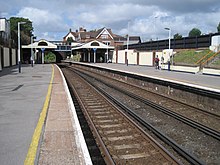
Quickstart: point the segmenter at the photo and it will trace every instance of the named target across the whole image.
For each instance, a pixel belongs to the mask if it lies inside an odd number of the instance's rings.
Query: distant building
[[[87,30],[81,27],[82,28],[80,28],[74,32],[71,31],[71,28],[68,34],[64,37],[63,36],[63,41],[66,42],[74,42],[83,43],[87,43],[91,41],[96,40],[105,44],[108,45],[116,47],[126,45],[127,43],[127,37],[124,37],[113,33],[111,30],[104,27],[100,29],[96,30],[88,31],[87,33]],[[140,36],[129,36],[129,44],[131,44],[140,43],[141,41]]]
[[[9,48],[10,44],[10,35],[11,37],[10,32],[10,21],[5,18],[0,18],[0,45],[8,46]]]

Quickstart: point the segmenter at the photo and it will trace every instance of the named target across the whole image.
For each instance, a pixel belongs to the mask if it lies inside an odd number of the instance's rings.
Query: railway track
[[[220,116],[197,108],[191,108],[193,107],[189,105],[187,109],[187,105],[177,102],[181,105],[176,105],[177,103],[172,100],[172,102],[168,99],[165,104],[167,105],[163,106],[145,98],[146,94],[149,98],[149,95],[144,92],[140,88],[134,87],[132,85],[116,82],[118,83],[114,82],[110,83],[111,79],[108,79],[104,80],[103,77],[95,78],[93,74],[92,78],[104,84],[109,87],[121,92],[133,98],[142,102],[147,105],[152,107],[158,110],[183,122],[207,134],[208,135],[220,140],[220,131],[219,133],[220,128],[219,128],[218,124],[212,124],[215,123],[220,123]],[[202,121],[206,124],[205,125],[201,124],[203,122],[200,122],[194,121],[192,116],[196,116],[198,118],[196,119],[201,118],[202,119],[198,121]],[[179,109],[183,111],[187,111],[189,112],[183,112],[189,115],[182,115],[182,113],[178,113]],[[212,122],[211,126],[209,125],[211,124],[206,122],[208,121]],[[192,115],[189,114],[190,110],[192,114],[192,110],[193,111]],[[215,129],[211,128],[209,127],[214,127]],[[182,107],[178,109],[177,107],[181,107],[180,106]],[[169,109],[167,108],[165,107],[169,107]],[[88,72],[87,75],[88,77]]]
[[[93,164],[104,165],[106,164],[101,154],[101,152],[98,146],[97,145],[92,133],[92,131],[89,127],[89,125],[81,109],[76,97],[75,97],[73,92],[71,88],[70,89],[70,93],[71,91],[72,98],[76,111],[81,127],[86,143],[88,148],[91,159],[93,163]]]
[[[87,119],[99,146],[107,164],[173,164],[179,164],[179,162],[167,151],[159,144],[142,130],[139,126],[130,119],[121,111],[113,104],[107,100],[105,96],[104,96],[80,77],[76,74],[69,70],[63,68],[62,70],[67,78],[67,80],[75,95],[83,112]]]
[[[140,116],[147,116],[143,114],[146,112],[142,112],[138,114],[133,111],[142,111],[143,108],[132,108],[131,107],[129,111],[129,106],[122,103],[121,107],[140,122],[145,127],[149,129],[156,134],[170,145],[181,155],[186,159],[193,164],[199,164],[212,163],[218,162],[218,158],[216,161],[216,156],[220,154],[218,153],[219,143],[219,132],[215,130],[211,129],[207,126],[204,126],[191,119],[179,113],[174,111],[172,106],[168,105],[167,107],[171,107],[171,111],[165,107],[162,107],[160,103],[159,105],[157,100],[150,101],[146,101],[146,97],[142,94],[153,96],[149,93],[141,88],[137,88],[136,86],[131,86],[128,84],[118,81],[113,80],[108,78],[108,79],[103,75],[99,75],[83,70],[84,74],[86,73],[89,78],[90,75],[90,80],[86,80],[93,82],[97,81],[101,82],[110,88],[114,88],[115,92],[111,92],[116,94],[114,95],[121,95],[120,93],[120,92],[125,94],[129,96],[135,100],[138,100],[143,103],[155,108],[160,111],[169,115],[176,118],[177,120],[181,119],[185,123],[189,121],[189,125],[197,129],[195,131],[191,130],[191,134],[198,134],[198,130],[207,133],[207,137],[203,135],[196,135],[196,137],[198,144],[193,144],[194,142],[189,142],[193,145],[198,146],[189,151],[189,146],[184,146],[181,141],[181,138],[184,143],[190,139],[183,140],[183,138],[179,137],[180,141],[179,144],[176,144],[176,138],[172,139],[173,137],[170,138],[165,135],[165,139],[161,136],[156,133],[158,130],[154,130],[155,126],[152,127],[152,123],[149,127],[147,125],[144,117],[141,118]],[[206,120],[218,120],[214,123],[219,123],[218,115],[211,113],[205,111],[200,109],[195,109],[195,113],[200,113],[205,115]],[[120,99],[121,96],[118,98],[110,95],[109,98],[115,102]],[[102,92],[111,93],[108,89],[107,91],[107,87],[103,87],[104,91]],[[201,152],[198,148],[199,140],[201,143]],[[186,138],[187,138],[193,135],[184,135],[185,133],[180,130]],[[217,139],[217,142],[211,138],[208,138],[209,135]],[[210,147],[210,151],[205,149],[206,147]],[[197,115],[197,118],[202,118],[201,115]],[[185,104],[179,103],[183,106],[188,106]],[[194,109],[190,105],[191,111]],[[202,158],[201,161],[196,157]],[[213,157],[212,153],[215,153],[215,156]],[[196,162],[192,162],[194,158]],[[188,148],[186,152],[185,147]],[[192,156],[196,153],[196,156]],[[208,157],[207,161],[205,157]],[[170,129],[173,130],[172,126]],[[129,100],[128,102],[133,102]],[[205,147],[205,145],[206,141],[207,143]],[[185,155],[189,154],[189,156]],[[116,92],[120,91],[119,93]],[[175,104],[174,102],[171,103]],[[207,154],[204,153],[207,152]],[[157,120],[159,119],[154,119]]]
[[[110,87],[127,94],[128,95],[145,103],[154,107],[157,107],[157,109],[177,118],[178,118],[182,121],[186,121],[187,122],[196,128],[219,140],[220,140],[220,129],[219,125],[220,121],[220,114],[213,113],[197,107],[194,107],[185,103],[175,100],[169,98],[146,90],[142,88],[116,80],[107,77],[103,75],[100,75],[96,73],[92,73],[91,71],[84,70],[83,69],[83,73],[93,77],[93,78]],[[81,71],[82,72],[81,68],[79,71]]]

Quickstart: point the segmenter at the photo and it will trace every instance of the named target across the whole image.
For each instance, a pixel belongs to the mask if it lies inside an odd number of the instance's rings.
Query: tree
[[[220,32],[220,21],[217,27],[217,31]]]
[[[67,40],[68,43],[70,43],[74,41],[72,37],[68,37]]]
[[[177,32],[174,36],[174,39],[182,39],[182,35],[178,33]]]
[[[32,23],[29,19],[20,17],[11,17],[10,20],[10,25],[11,35],[12,41],[13,39],[17,46],[18,34],[18,22],[27,22],[24,24],[20,25],[20,29],[21,41],[22,44],[29,44],[30,42],[30,37],[32,34],[33,29],[32,24]]]
[[[187,36],[192,37],[200,36],[201,35],[201,31],[197,28],[193,28],[189,33],[190,34]]]
[[[45,60],[44,58],[45,63],[52,63],[56,62],[56,55],[54,53],[50,52],[49,52],[45,54]]]

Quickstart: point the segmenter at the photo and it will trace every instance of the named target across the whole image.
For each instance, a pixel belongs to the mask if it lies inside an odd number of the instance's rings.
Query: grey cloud
[[[172,12],[179,13],[198,12],[212,12],[220,9],[220,1],[218,0],[153,0],[155,1],[149,0],[131,0],[129,1],[123,0],[123,2],[129,2],[133,4],[138,4],[146,6],[160,6],[160,9]]]
[[[215,31],[217,25],[220,17],[220,0],[139,0],[113,0],[109,1],[103,0],[46,0],[29,0],[25,1],[19,0],[8,0],[1,2],[0,17],[2,14],[12,16],[16,15],[24,8],[30,7],[34,9],[38,9],[42,11],[45,11],[49,12],[47,21],[43,22],[35,18],[34,25],[35,30],[43,34],[43,33],[57,37],[57,39],[62,39],[62,34],[65,34],[71,28],[74,30],[82,26],[89,30],[104,27],[111,28],[114,33],[124,35],[127,31],[127,24],[130,19],[131,22],[130,29],[130,33],[134,35],[141,35],[147,38],[155,38],[156,36],[163,37],[167,37],[167,32],[163,30],[165,26],[170,26],[173,30],[173,32],[177,32],[186,36],[191,27],[195,26],[202,29],[203,32]],[[30,12],[28,16],[34,17],[37,13]]]

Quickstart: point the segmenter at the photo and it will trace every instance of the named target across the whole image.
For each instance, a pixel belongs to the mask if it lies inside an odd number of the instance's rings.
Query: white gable
[[[87,43],[83,44],[76,45],[78,46],[72,48],[72,50],[83,49],[83,48],[90,49],[96,48],[97,49],[114,49],[114,47],[113,46],[109,46],[102,43],[96,40],[94,40]]]
[[[96,38],[100,38],[98,37],[102,36],[100,37],[105,36],[110,36],[111,39],[113,39],[113,38],[106,28],[104,28],[98,35]],[[105,39],[104,37],[103,39]]]
[[[103,34],[110,35],[108,31],[105,29],[104,30],[102,33]]]
[[[42,39],[38,41],[28,45],[22,45],[22,48],[39,48],[52,49],[56,49],[57,47],[57,45],[53,44],[52,43],[47,41],[47,40]]]
[[[66,37],[65,39],[66,41],[69,37],[73,37],[71,38],[75,41],[76,40],[73,34],[71,33],[69,33]]]

